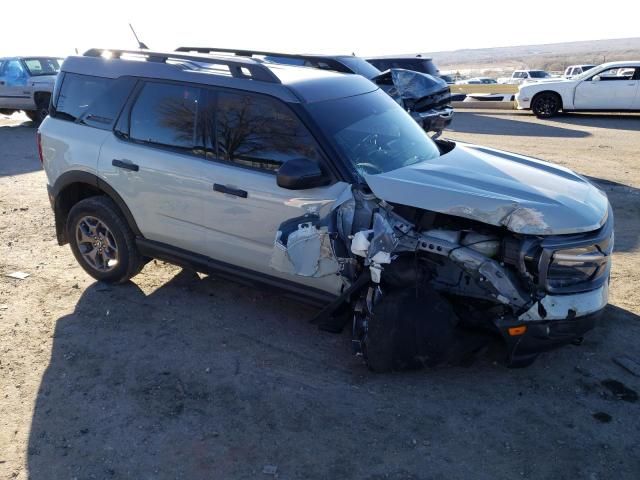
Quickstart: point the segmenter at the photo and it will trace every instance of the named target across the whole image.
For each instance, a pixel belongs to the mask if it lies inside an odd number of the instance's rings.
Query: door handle
[[[213,190],[218,192],[236,196],[242,198],[247,198],[248,196],[247,191],[224,185],[218,184],[217,183],[213,185]]]
[[[139,171],[139,166],[127,160],[112,159],[112,166],[136,172]]]

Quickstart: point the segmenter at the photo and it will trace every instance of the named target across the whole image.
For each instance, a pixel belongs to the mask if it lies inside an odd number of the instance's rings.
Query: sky
[[[127,23],[133,24],[139,36],[152,50],[171,50],[180,45],[286,51],[300,53],[354,53],[365,56],[549,43],[584,40],[635,37],[640,36],[640,1],[636,0],[530,0],[448,1],[406,0],[366,1],[350,0],[284,1],[210,0],[205,2],[190,0],[166,1],[106,0],[3,0],[0,9],[0,55],[71,55],[77,49],[82,52],[91,47],[135,48],[136,44]]]

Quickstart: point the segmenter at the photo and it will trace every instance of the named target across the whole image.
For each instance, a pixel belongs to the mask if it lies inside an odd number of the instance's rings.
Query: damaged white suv
[[[431,140],[403,109],[375,85],[363,77],[260,62],[248,58],[144,51],[93,50],[65,61],[54,92],[50,115],[39,129],[38,140],[60,245],[69,243],[80,265],[96,279],[119,283],[133,277],[152,256],[206,272],[243,277],[285,289],[298,297],[326,303],[316,320],[327,330],[339,330],[351,321],[354,349],[377,371],[450,361],[471,348],[466,340],[478,332],[491,332],[506,340],[508,364],[515,366],[529,364],[543,349],[579,340],[606,304],[613,238],[613,215],[604,192],[568,169],[526,157],[473,145]]]

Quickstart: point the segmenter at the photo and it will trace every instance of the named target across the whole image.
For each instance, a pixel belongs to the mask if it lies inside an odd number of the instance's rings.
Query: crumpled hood
[[[386,71],[370,80],[375,83],[389,95],[406,110],[417,111],[424,111],[430,109],[444,106],[449,104],[451,95],[449,87],[444,80],[438,77],[423,73],[410,70],[394,68]]]
[[[451,151],[437,158],[384,173],[366,176],[367,183],[377,197],[386,201],[470,219],[497,226],[503,226],[515,233],[537,235],[566,234],[593,231],[602,226],[608,213],[608,201],[605,194],[585,179],[566,168],[520,155],[478,146],[458,143]]]

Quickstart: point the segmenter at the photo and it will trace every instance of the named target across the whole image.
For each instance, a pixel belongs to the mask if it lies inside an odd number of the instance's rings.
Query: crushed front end
[[[438,135],[452,122],[454,110],[451,106],[451,96],[450,89],[444,80],[431,75],[404,69],[389,69],[371,80],[382,89],[410,114],[415,121],[427,132],[434,132]]]
[[[523,366],[533,361],[540,352],[559,345],[578,341],[593,325],[594,317],[606,306],[613,239],[613,218],[610,208],[601,228],[591,232],[565,235],[542,235],[515,233],[509,229],[480,221],[381,200],[365,186],[355,186],[335,204],[330,214],[322,218],[312,215],[286,221],[278,231],[271,266],[282,272],[310,277],[340,274],[345,282],[344,294],[320,313],[319,321],[331,330],[340,330],[348,319],[351,323],[354,349],[376,372],[456,361],[479,349],[489,333],[500,335],[507,345],[507,363],[512,366]]]

